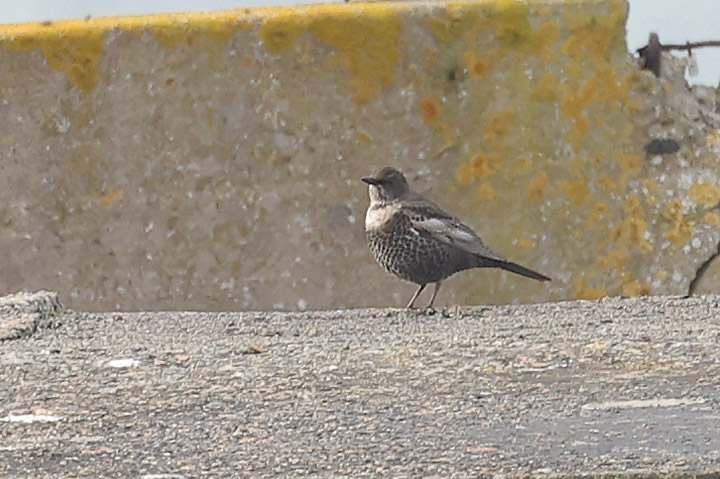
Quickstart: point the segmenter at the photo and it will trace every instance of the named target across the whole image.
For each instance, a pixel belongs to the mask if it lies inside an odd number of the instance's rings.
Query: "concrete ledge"
[[[444,286],[440,304],[531,302],[620,295],[685,294],[699,266],[717,250],[720,194],[720,119],[687,89],[677,71],[659,79],[638,70],[624,43],[625,1],[601,0],[507,2],[495,1],[344,4],[0,26],[0,167],[0,250],[0,291],[54,289],[74,308],[96,310],[191,310],[312,309],[403,304],[414,288],[386,275],[371,259],[361,231],[367,192],[357,179],[385,163],[403,168],[415,185],[472,225],[499,253],[556,278],[548,287],[490,270],[459,275]],[[704,293],[720,289],[717,267],[712,266],[696,290]],[[677,150],[658,152],[654,145],[677,145]]]
[[[302,313],[69,313],[61,328],[39,330],[31,339],[7,342],[0,351],[0,428],[2,432],[0,476],[45,477],[63,475],[70,470],[94,477],[196,477],[199,471],[216,477],[388,477],[719,478],[720,469],[720,363],[718,359],[720,296],[694,299],[659,297],[440,310],[434,315],[383,309]]]

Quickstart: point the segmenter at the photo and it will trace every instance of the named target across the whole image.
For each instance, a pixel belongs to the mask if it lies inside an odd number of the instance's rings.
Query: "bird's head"
[[[389,202],[399,198],[409,191],[409,186],[402,172],[392,167],[383,167],[375,172],[372,176],[364,177],[361,180],[369,184],[369,193],[371,202]]]

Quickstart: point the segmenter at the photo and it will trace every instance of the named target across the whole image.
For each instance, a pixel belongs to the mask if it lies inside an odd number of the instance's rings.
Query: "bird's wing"
[[[440,242],[453,246],[469,253],[499,261],[506,261],[505,259],[486,246],[478,235],[469,227],[433,203],[423,197],[422,201],[410,201],[403,205],[402,211],[409,218],[414,229],[421,235],[427,235]]]

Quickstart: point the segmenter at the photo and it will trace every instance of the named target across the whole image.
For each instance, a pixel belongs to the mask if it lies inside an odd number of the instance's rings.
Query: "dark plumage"
[[[649,36],[649,40],[647,45],[636,50],[643,61],[641,68],[652,71],[656,77],[660,77],[661,73],[662,55],[662,46],[659,40],[658,34],[653,32]]]
[[[390,272],[405,280],[418,284],[419,288],[406,306],[411,308],[421,291],[430,283],[435,283],[435,289],[428,305],[432,306],[443,279],[463,270],[480,267],[498,267],[537,280],[546,281],[550,278],[505,259],[488,248],[473,230],[420,194],[411,191],[403,173],[391,167],[383,167],[372,176],[361,179],[369,185],[370,204],[365,218],[365,228],[369,246],[377,262]]]

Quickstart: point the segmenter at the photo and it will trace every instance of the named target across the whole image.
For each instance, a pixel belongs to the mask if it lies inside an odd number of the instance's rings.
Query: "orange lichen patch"
[[[651,289],[649,285],[641,283],[636,280],[632,280],[622,285],[622,295],[627,297],[636,296],[646,296],[651,294]]]
[[[639,112],[645,105],[641,100],[629,96],[625,96],[621,101],[621,102],[625,109],[627,113],[633,115]]]
[[[525,157],[520,157],[515,159],[513,163],[513,171],[517,174],[521,174],[526,173],[530,171],[532,167],[532,162],[529,158]]]
[[[535,101],[542,101],[550,103],[555,103],[558,97],[560,87],[556,75],[553,73],[548,71],[541,76],[531,94],[530,98]]]
[[[541,59],[545,65],[553,61],[557,58],[557,51],[554,44],[557,42],[560,34],[560,26],[558,22],[554,20],[550,20],[539,26],[534,35],[534,39],[530,44],[534,46],[537,50],[537,54]]]
[[[653,207],[659,203],[659,199],[655,193],[659,190],[658,185],[656,181],[652,179],[648,178],[643,178],[642,183],[646,191],[644,191],[646,205]]]
[[[571,128],[568,132],[566,136],[567,140],[576,150],[581,148],[583,143],[584,139],[588,132],[590,127],[588,118],[583,115],[574,120]]]
[[[566,88],[562,100],[562,110],[564,115],[573,121],[572,129],[568,133],[568,140],[575,148],[579,148],[590,127],[590,123],[586,115],[585,110],[600,100],[605,100],[622,98],[623,94],[619,93],[614,78],[614,69],[607,70],[604,77],[590,79],[578,89],[574,89]],[[611,93],[605,91],[609,89]]]
[[[568,139],[576,148],[580,146],[582,141],[590,126],[586,113],[586,109],[598,102],[602,101],[613,108],[617,108],[621,105],[621,101],[627,96],[629,85],[617,80],[615,66],[599,66],[593,77],[589,79],[578,89],[566,89],[562,99],[562,110],[565,116],[574,121],[573,128],[568,134]]]
[[[435,122],[442,113],[442,105],[439,100],[434,97],[426,97],[420,101],[421,114],[424,122],[428,124]]]
[[[505,156],[496,152],[492,152],[488,153],[479,153],[470,159],[470,164],[473,177],[478,178],[486,178],[498,172],[502,165],[505,159]]]
[[[606,175],[598,178],[595,183],[599,186],[605,189],[605,190],[612,191],[617,189],[617,183],[613,179]]]
[[[402,29],[402,19],[398,8],[387,4],[376,6],[371,15],[350,11],[344,14],[318,16],[309,29],[321,42],[338,48],[347,59],[349,64],[349,70],[353,77],[350,82],[351,88],[356,91],[354,99],[357,104],[363,104],[376,97],[380,87],[391,83],[399,57],[399,40]]]
[[[108,206],[113,203],[120,200],[124,197],[124,193],[121,189],[112,188],[102,195],[101,200],[101,204],[104,206]]]
[[[694,224],[685,217],[685,209],[680,199],[675,198],[666,204],[662,211],[664,217],[672,222],[671,228],[665,235],[667,239],[677,246],[685,245],[692,235],[693,228]]]
[[[0,39],[0,45],[9,49],[24,51],[36,49],[41,50],[48,63],[53,69],[66,73],[71,83],[81,90],[87,92],[92,91],[99,82],[99,73],[98,66],[103,53],[105,33],[105,29],[75,28],[66,30],[60,26],[68,24],[63,21],[60,25],[42,35],[32,35],[32,29],[28,35],[8,36]]]
[[[608,295],[608,291],[604,288],[600,287],[593,287],[587,286],[583,277],[580,277],[576,285],[576,295],[578,299],[592,300],[596,300],[604,297]]]
[[[458,170],[456,174],[456,182],[461,186],[466,186],[471,183],[474,178],[472,167],[469,163],[463,163],[459,165]]]
[[[708,144],[714,146],[720,144],[720,132],[716,131],[713,131],[713,132],[709,134],[707,138]]]
[[[653,275],[653,278],[658,281],[664,281],[670,278],[670,272],[667,270],[662,270],[657,272],[657,273]]]
[[[647,230],[647,224],[641,200],[638,194],[633,194],[627,198],[623,207],[625,217],[619,226],[615,228],[611,235],[612,240],[617,243],[621,243],[633,247],[639,248],[645,252],[649,252],[653,250],[652,244],[644,237]]]
[[[580,89],[566,89],[563,96],[562,103],[562,109],[564,114],[571,119],[577,120],[584,115],[584,110],[598,99],[598,89],[592,81],[588,81]]]
[[[691,199],[697,204],[707,207],[712,207],[716,205],[720,202],[720,189],[716,184],[704,183],[702,184],[696,184],[690,187],[688,194]]]
[[[631,154],[627,154],[622,152],[618,152],[615,156],[616,161],[623,171],[633,174],[639,172],[642,164],[642,157],[638,155]]]
[[[445,122],[440,122],[435,126],[435,130],[440,134],[444,136],[444,138],[446,145],[450,145],[454,143],[455,139],[455,134],[452,128]]]
[[[91,91],[99,81],[98,66],[103,50],[105,33],[113,29],[137,33],[150,31],[159,42],[170,47],[184,45],[205,47],[211,55],[222,50],[228,38],[240,29],[248,29],[259,23],[258,33],[269,52],[282,53],[288,51],[298,37],[308,31],[322,43],[335,47],[352,75],[350,83],[355,103],[366,103],[376,96],[381,87],[391,82],[399,56],[398,42],[402,28],[402,12],[411,7],[379,3],[371,4],[336,5],[332,4],[231,10],[215,13],[170,14],[93,19],[89,21],[59,21],[47,26],[39,24],[4,25],[0,30],[0,47],[19,50],[41,49],[52,67],[67,73],[73,84],[84,91]],[[469,6],[468,11],[477,11]]]
[[[680,220],[675,222],[671,230],[666,233],[666,238],[670,241],[677,246],[683,245],[691,238],[693,230],[693,223],[689,221],[685,220]]]
[[[479,57],[472,51],[465,53],[462,58],[467,68],[470,77],[477,78],[484,76],[493,68],[497,66],[500,61],[505,57],[506,53],[505,49],[496,49],[485,56]]]
[[[497,8],[492,17],[492,24],[495,28],[495,37],[503,45],[510,48],[516,48],[525,46],[531,43],[534,38],[533,32],[528,18],[530,11],[529,7],[526,3],[511,1],[497,2]]]
[[[608,61],[613,50],[611,47],[624,48],[624,43],[618,40],[617,32],[622,31],[626,16],[625,8],[618,2],[611,2],[609,14],[601,16],[576,10],[570,11],[566,14],[566,22],[568,30],[574,33],[561,47],[561,52],[578,62],[585,62],[589,56],[594,61]]]
[[[494,142],[503,137],[506,136],[514,124],[516,117],[516,112],[514,108],[510,108],[498,113],[489,120],[484,129],[484,138],[486,142]]]
[[[372,137],[367,134],[363,132],[362,132],[357,131],[355,135],[356,140],[361,143],[367,144],[371,144],[374,142],[373,141]]]
[[[283,15],[267,15],[259,29],[259,34],[267,50],[279,54],[288,51],[300,35],[309,31],[322,43],[337,48],[340,59],[334,64],[345,65],[351,74],[350,87],[354,92],[353,101],[357,104],[365,104],[376,97],[381,87],[391,83],[399,56],[398,43],[402,27],[401,9],[388,4],[376,4],[368,5],[354,4],[351,8],[337,9],[327,5],[296,7],[284,10]]]
[[[534,248],[535,246],[535,241],[531,239],[527,238],[519,238],[516,242],[516,246],[522,249],[528,250]]]
[[[595,226],[600,223],[601,220],[607,217],[608,212],[609,208],[607,204],[600,202],[595,205],[588,215],[586,222],[586,227],[591,227]]]
[[[436,39],[444,43],[449,43],[458,39],[481,17],[478,10],[468,5],[458,4],[449,4],[444,12],[438,12],[427,19],[426,22]]]
[[[611,108],[616,109],[620,107],[627,96],[627,93],[630,88],[630,84],[617,79],[617,68],[611,65],[607,66],[602,65],[597,67],[592,77],[588,79],[576,93],[569,93],[564,96],[563,101],[563,112],[570,118],[579,118],[587,108],[598,102],[605,102],[604,108]]]
[[[720,222],[720,216],[718,213],[714,212],[707,212],[703,217],[703,221],[708,224],[713,226],[717,226]]]
[[[584,78],[586,70],[580,62],[573,61],[565,65],[565,76],[570,80],[573,85],[576,85]]]
[[[628,154],[621,152],[617,152],[615,155],[615,160],[622,170],[620,181],[621,185],[627,185],[628,180],[640,172],[642,164],[642,157],[638,155]]]
[[[684,207],[681,199],[675,198],[666,203],[662,210],[662,214],[665,218],[669,220],[673,220],[680,216],[684,215]]]
[[[229,39],[237,30],[238,24],[235,20],[223,17],[197,17],[191,22],[184,21],[170,17],[167,21],[150,24],[143,28],[130,30],[136,33],[140,34],[146,30],[150,31],[157,42],[169,48],[176,48],[182,45],[204,48],[210,57],[214,58],[224,47]]]
[[[466,64],[469,75],[472,77],[478,78],[484,76],[489,69],[491,64],[488,57],[484,57],[481,61],[474,52],[469,52],[463,55],[463,60]]]
[[[200,34],[215,41],[214,33],[219,30],[225,31],[232,30],[245,23],[237,13],[223,12],[216,13],[174,14],[152,15],[128,17],[110,17],[87,20],[70,20],[53,22],[49,24],[31,23],[11,25],[3,25],[0,29],[0,46],[10,49],[24,51],[35,49],[41,50],[52,68],[67,73],[72,84],[84,91],[91,91],[99,81],[98,65],[103,53],[106,32],[116,29],[132,32],[142,32],[174,25],[181,25],[183,38],[187,36],[187,32],[191,30],[196,34]]]
[[[497,200],[497,193],[493,186],[487,183],[484,183],[477,187],[476,193],[476,197],[478,202],[494,201]]]
[[[548,175],[544,172],[540,172],[529,182],[528,189],[528,197],[533,200],[540,200],[544,197],[545,189],[549,183],[549,179]]]
[[[568,199],[573,201],[574,203],[579,204],[587,202],[589,198],[589,190],[586,182],[581,180],[576,182],[560,181],[559,180],[558,185]]]
[[[619,81],[617,78],[617,70],[615,66],[611,65],[602,65],[597,68],[592,78],[588,81],[588,85],[597,92],[597,100],[606,102],[610,107],[619,107],[622,101],[627,95],[630,85],[626,82]]]
[[[609,268],[615,270],[620,270],[628,264],[630,257],[629,251],[623,245],[612,250],[605,255],[597,258],[596,262],[599,267],[604,268]]]

